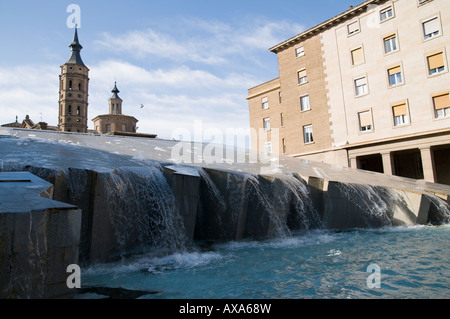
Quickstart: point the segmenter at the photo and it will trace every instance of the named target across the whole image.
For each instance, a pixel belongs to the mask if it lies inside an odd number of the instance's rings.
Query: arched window
[[[80,106],[77,106],[77,115],[80,115],[81,114],[81,110]]]
[[[78,86],[78,90],[81,91],[81,83],[79,83]]]
[[[72,80],[69,80],[69,90],[72,90]]]
[[[72,107],[70,104],[68,107],[68,115],[72,115]]]

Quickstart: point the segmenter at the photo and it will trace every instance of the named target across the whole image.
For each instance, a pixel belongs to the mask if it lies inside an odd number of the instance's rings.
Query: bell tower
[[[111,91],[113,94],[111,98],[109,100],[109,114],[114,115],[121,115],[122,113],[122,104],[123,100],[118,96],[119,91],[120,92],[117,88],[116,82],[112,91]]]
[[[60,131],[69,132],[76,132],[87,133],[88,125],[87,126],[88,112],[88,96],[89,74],[89,70],[82,61],[80,53],[81,49],[83,48],[79,42],[77,28],[75,28],[74,40],[70,45],[71,51],[71,55],[69,59],[61,68],[59,98],[59,112],[58,127]]]

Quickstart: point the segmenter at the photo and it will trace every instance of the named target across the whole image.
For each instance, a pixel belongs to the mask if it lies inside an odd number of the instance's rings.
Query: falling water
[[[319,229],[323,228],[323,224],[322,219],[318,211],[317,206],[313,201],[313,195],[309,187],[302,178],[291,173],[286,173],[281,180],[285,186],[285,187],[289,189],[292,195],[289,219],[290,229],[300,230]]]
[[[179,214],[175,206],[175,201],[171,190],[164,177],[160,166],[152,167],[123,167],[105,175],[105,200],[121,255],[137,251],[144,251],[148,249],[171,252],[185,249],[185,231]]]
[[[369,185],[355,184],[348,184],[338,183],[337,187],[340,193],[347,201],[349,205],[349,210],[354,209],[358,216],[358,219],[364,223],[364,226],[369,228],[374,227],[380,227],[391,226],[392,222],[390,216],[390,207],[389,202],[393,196],[392,191],[384,188]]]
[[[433,194],[428,194],[430,195],[427,195],[431,205],[432,205],[429,219],[431,224],[441,225],[442,224],[449,224],[450,222],[450,206],[449,202],[445,201],[441,198]]]
[[[284,188],[283,185],[278,178],[271,180],[253,175],[247,176],[247,181],[250,189],[249,196],[252,197],[250,202],[255,204],[258,208],[256,210],[260,210],[264,211],[269,220],[269,228],[266,235],[268,237],[274,237],[283,238],[291,236],[291,233],[286,223],[289,206],[289,195]]]

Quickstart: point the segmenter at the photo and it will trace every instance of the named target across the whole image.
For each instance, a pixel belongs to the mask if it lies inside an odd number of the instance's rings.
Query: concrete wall
[[[25,172],[18,173],[0,173],[1,184],[0,189],[0,298],[5,299],[64,298],[74,294],[74,290],[67,287],[66,281],[68,276],[67,267],[73,264],[78,264],[81,223],[81,210],[74,206],[48,199],[54,193],[48,190],[53,186],[33,175]]]

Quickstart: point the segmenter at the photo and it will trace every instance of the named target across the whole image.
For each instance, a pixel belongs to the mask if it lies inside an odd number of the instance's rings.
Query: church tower
[[[70,45],[71,51],[71,55],[69,59],[65,64],[61,66],[59,101],[59,114],[58,127],[60,131],[69,132],[78,132],[87,133],[88,107],[88,96],[89,74],[89,70],[83,62],[80,55],[81,48],[83,48],[79,42],[77,28],[75,28],[74,40]]]
[[[115,134],[132,133],[136,133],[136,125],[138,121],[135,117],[122,114],[122,105],[123,101],[118,95],[119,91],[117,87],[116,81],[112,90],[113,95],[108,99],[109,107],[109,114],[100,115],[96,117],[92,120],[94,123],[94,129],[97,133],[104,134]]]
[[[120,92],[117,88],[117,86],[116,82],[115,82],[113,90],[111,91],[113,94],[111,98],[109,100],[109,113],[112,115],[118,115],[122,114],[122,104],[123,100],[118,96],[119,91]]]

